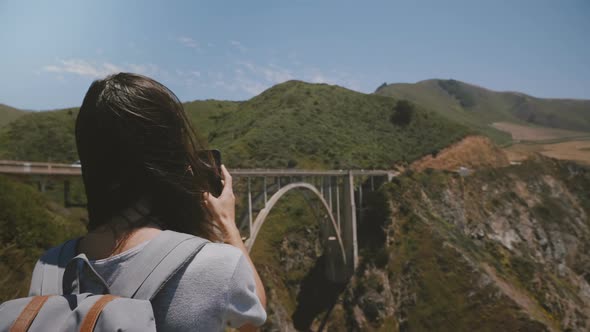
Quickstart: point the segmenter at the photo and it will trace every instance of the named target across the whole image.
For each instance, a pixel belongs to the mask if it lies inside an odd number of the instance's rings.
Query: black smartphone
[[[200,160],[210,168],[211,173],[207,175],[209,183],[210,192],[216,197],[220,195],[223,189],[221,167],[222,163],[221,158],[221,151],[214,149],[212,150],[204,150],[198,151],[197,155]]]

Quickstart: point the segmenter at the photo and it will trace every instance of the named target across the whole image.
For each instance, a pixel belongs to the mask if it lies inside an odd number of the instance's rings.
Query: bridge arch
[[[305,189],[315,194],[319,198],[328,214],[342,255],[342,260],[346,265],[347,259],[346,254],[340,232],[332,211],[325,199],[318,189],[309,183],[299,182],[289,184],[283,187],[274,194],[272,196],[267,202],[265,206],[258,214],[255,220],[252,224],[252,228],[250,231],[250,236],[246,241],[246,246],[249,252],[251,251],[257,236],[265,221],[269,213],[273,207],[283,195],[292,190],[299,189]]]

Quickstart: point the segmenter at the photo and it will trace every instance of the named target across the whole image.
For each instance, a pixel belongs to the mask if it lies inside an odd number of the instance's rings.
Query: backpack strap
[[[95,270],[84,253],[81,253],[70,260],[65,269],[62,278],[62,295],[87,293],[100,294],[109,294],[110,292],[108,285],[100,275]]]
[[[103,295],[100,299],[95,302],[86,315],[83,320],[80,328],[80,332],[93,332],[99,317],[101,313],[107,304],[112,301],[119,297],[108,294],[107,295]]]
[[[46,295],[47,296],[34,296],[31,300],[25,307],[17,318],[14,322],[10,329],[10,332],[26,332],[41,309],[50,296]]]
[[[197,254],[208,241],[204,239],[187,234],[170,231],[164,231],[150,241],[140,252],[131,265],[124,269],[109,287],[112,294],[130,298],[152,300],[165,283],[171,278]]]
[[[67,264],[74,257],[77,243],[79,239],[72,239],[59,246],[50,249],[40,258],[35,267],[29,293],[31,295],[35,295],[62,294],[62,277]]]

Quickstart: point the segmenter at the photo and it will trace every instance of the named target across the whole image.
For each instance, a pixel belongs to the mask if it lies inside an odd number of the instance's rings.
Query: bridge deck
[[[239,177],[283,176],[343,176],[351,173],[356,176],[362,175],[373,176],[386,176],[384,175],[394,176],[397,172],[390,170],[314,170],[292,169],[228,169],[232,176]],[[0,160],[0,173],[10,174],[35,175],[45,175],[49,176],[53,175],[66,176],[81,176],[81,166],[72,164],[35,162],[4,160]]]

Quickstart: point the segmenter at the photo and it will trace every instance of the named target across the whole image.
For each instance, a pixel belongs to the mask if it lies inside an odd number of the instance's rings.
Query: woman
[[[181,104],[173,93],[163,85],[147,77],[126,73],[120,73],[92,83],[85,97],[76,122],[76,140],[88,202],[89,223],[88,232],[78,243],[77,252],[86,254],[99,274],[110,284],[116,279],[118,274],[150,240],[158,236],[164,229],[196,235],[211,240],[198,254],[165,285],[152,302],[158,330],[167,331],[198,330],[210,331],[223,329],[227,325],[249,331],[266,320],[264,288],[239,234],[234,221],[235,202],[231,177],[223,165],[224,188],[219,198],[210,194],[208,178],[215,170],[197,157],[197,151],[202,149]]]

